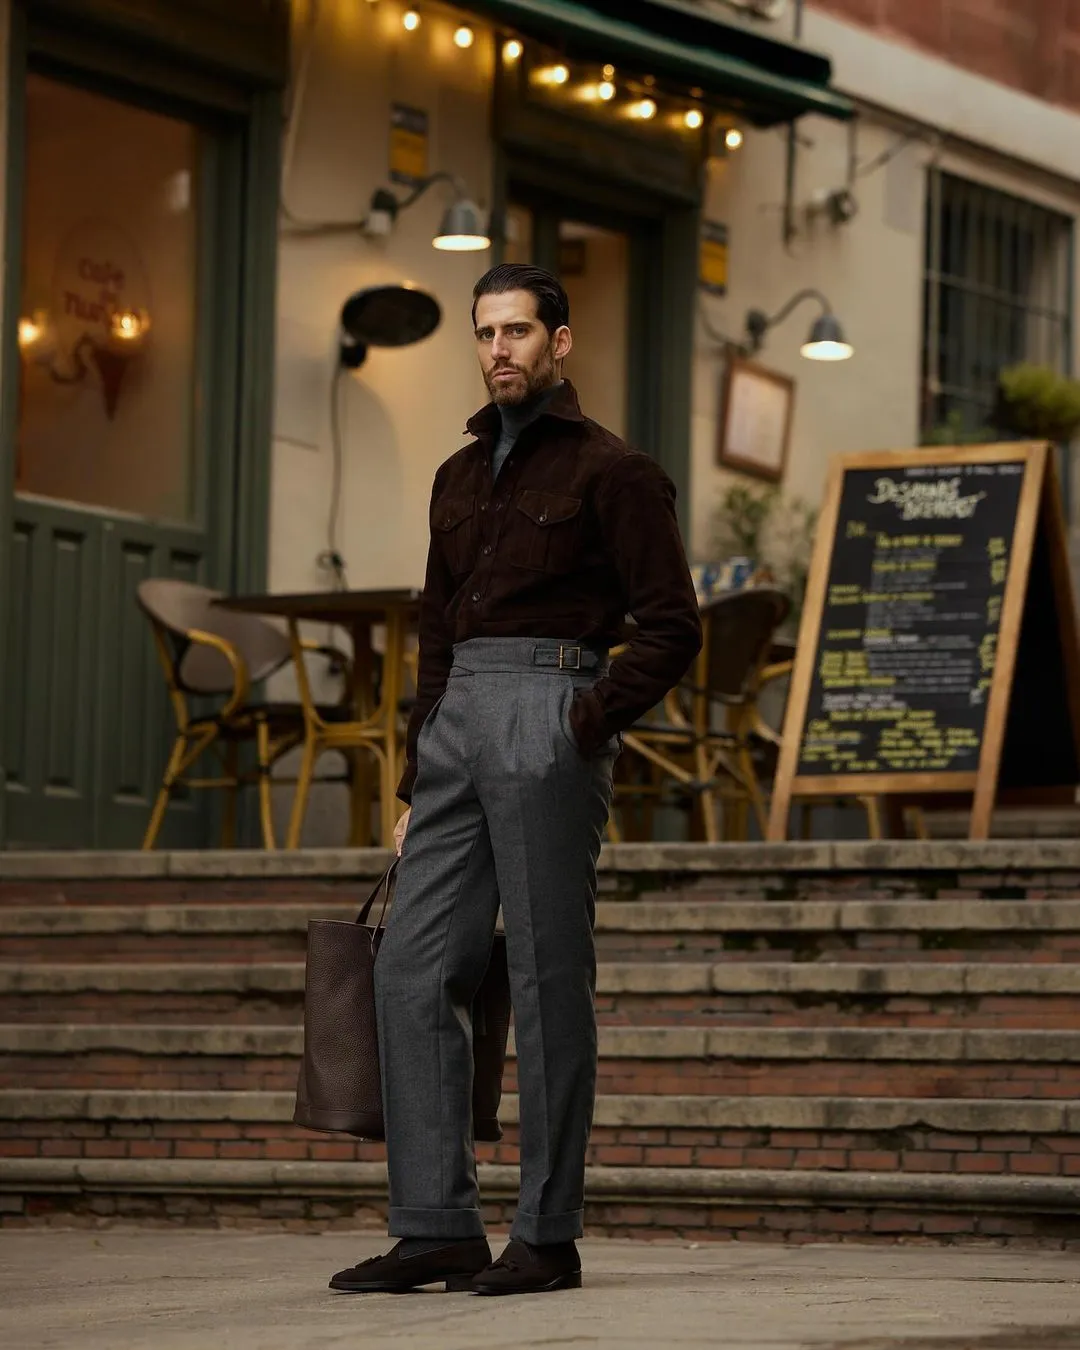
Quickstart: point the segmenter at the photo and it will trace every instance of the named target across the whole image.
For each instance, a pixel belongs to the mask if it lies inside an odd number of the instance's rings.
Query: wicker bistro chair
[[[651,781],[635,782],[633,771],[616,788],[617,801],[640,793],[654,798],[666,790],[700,803],[706,841],[718,842],[723,833],[717,809],[722,802],[732,810],[732,818],[745,820],[745,807],[751,808],[763,838],[768,824],[765,802],[754,761],[754,738],[764,726],[756,702],[773,636],[790,611],[789,597],[774,588],[759,587],[725,595],[702,607],[704,643],[689,682],[680,685],[648,719],[636,725],[624,737],[625,748],[652,768]],[[738,824],[733,833],[745,835],[745,824]],[[723,726],[716,713],[722,710]]]
[[[215,605],[221,593],[178,579],[150,579],[138,585],[137,602],[149,620],[177,725],[177,733],[142,845],[145,851],[154,848],[171,798],[177,788],[225,790],[227,794],[222,830],[222,845],[230,848],[235,842],[237,797],[242,785],[258,787],[261,830],[265,849],[275,849],[272,809],[272,768],[276,761],[305,740],[305,721],[300,703],[262,703],[252,700],[252,688],[287,665],[293,656],[289,637],[263,617],[230,612]],[[187,776],[206,752],[212,752],[221,762],[222,776],[208,778]],[[303,650],[323,654],[348,671],[347,659],[338,650],[305,640]],[[254,743],[257,765],[254,772],[240,773],[239,752],[243,743]],[[214,712],[196,712],[193,700],[219,700]],[[324,716],[334,716],[337,709],[323,709]]]

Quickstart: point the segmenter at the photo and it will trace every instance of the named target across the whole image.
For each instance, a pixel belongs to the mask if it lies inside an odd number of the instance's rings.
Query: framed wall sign
[[[717,464],[775,483],[781,481],[786,468],[794,406],[795,382],[791,378],[734,355],[728,362],[719,432]]]

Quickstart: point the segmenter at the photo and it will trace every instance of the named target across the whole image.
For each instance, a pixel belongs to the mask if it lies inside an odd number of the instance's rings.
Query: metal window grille
[[[1068,372],[1071,365],[1073,224],[1071,218],[1022,199],[933,169],[928,192],[922,392],[922,429],[927,439],[951,440],[951,433],[970,438],[993,429],[998,372],[1013,363],[1028,361]]]

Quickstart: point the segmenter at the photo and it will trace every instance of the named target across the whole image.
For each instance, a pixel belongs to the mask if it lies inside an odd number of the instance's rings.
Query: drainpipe
[[[797,233],[795,217],[796,176],[798,147],[798,134],[795,122],[793,120],[789,127],[787,140],[783,226],[783,235],[785,247],[790,253],[792,243]],[[793,39],[798,42],[802,37],[804,0],[795,0]]]

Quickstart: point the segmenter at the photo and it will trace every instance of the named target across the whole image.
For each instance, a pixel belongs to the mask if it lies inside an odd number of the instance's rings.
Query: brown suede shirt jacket
[[[406,770],[397,795],[409,803],[416,775],[419,730],[446,688],[454,644],[480,636],[555,638],[606,650],[620,641],[628,612],[638,625],[629,646],[593,688],[577,693],[569,715],[581,753],[590,756],[660,701],[685,673],[702,645],[699,611],[677,523],[674,486],[658,464],[583,415],[574,389],[564,381],[542,414],[522,432],[496,480],[492,482],[491,455],[502,425],[496,405],[488,405],[467,424],[474,441],[443,464],[436,474],[431,502],[431,542],[420,616],[418,696],[408,729]]]

